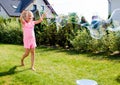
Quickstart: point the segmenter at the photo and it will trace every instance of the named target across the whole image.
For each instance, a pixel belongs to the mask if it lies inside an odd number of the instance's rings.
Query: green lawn
[[[36,71],[35,72],[29,69],[30,67],[30,56],[24,60],[26,65],[23,67],[19,67],[21,57],[24,51],[23,46],[15,45],[4,44],[0,44],[0,85],[76,85],[76,80],[83,79],[91,79],[97,81],[98,84],[101,85],[120,85],[120,55],[108,56],[103,55],[105,54],[93,54],[87,53],[89,54],[81,53],[78,54],[78,53],[70,51],[66,51],[62,49],[55,49],[43,47],[40,47],[36,49],[35,64]]]

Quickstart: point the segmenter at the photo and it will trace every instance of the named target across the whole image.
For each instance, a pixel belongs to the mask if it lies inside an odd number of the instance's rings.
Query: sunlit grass
[[[120,60],[119,55],[115,56],[95,55],[88,53],[89,54],[77,53],[72,51],[68,51],[61,49],[57,49],[42,47],[40,47],[36,49],[35,64],[36,71],[35,72],[29,69],[31,64],[30,61],[30,54],[29,57],[25,59],[25,66],[23,67],[19,67],[21,57],[24,52],[24,50],[23,46],[16,45],[0,44],[0,85],[76,85],[76,80],[83,79],[90,79],[94,80],[100,85],[120,85]]]

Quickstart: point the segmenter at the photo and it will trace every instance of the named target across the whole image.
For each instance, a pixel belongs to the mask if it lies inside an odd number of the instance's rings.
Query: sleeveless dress
[[[36,21],[30,21],[29,23],[25,22],[24,23],[22,27],[23,31],[23,38],[24,48],[26,48],[30,49],[31,48],[35,48],[36,46],[36,42],[34,30],[34,24],[35,26],[34,22]]]

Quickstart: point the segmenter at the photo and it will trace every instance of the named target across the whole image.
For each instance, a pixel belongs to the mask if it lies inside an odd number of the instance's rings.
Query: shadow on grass
[[[112,55],[110,54],[112,53],[101,52],[97,53],[93,53],[87,52],[89,53],[82,53],[87,55],[86,56],[86,57],[90,57],[90,58],[99,60],[103,60],[116,61],[114,62],[119,63],[120,61],[120,53],[119,53]]]
[[[65,52],[69,54],[70,55],[76,55],[81,53],[78,52],[73,50],[67,49],[59,48],[52,46],[51,47],[49,46],[50,47],[44,46],[42,46],[37,48],[40,49],[41,49],[42,52],[47,52],[51,51],[60,52]]]
[[[0,77],[4,76],[11,75],[21,72],[26,71],[24,70],[29,70],[27,69],[22,70],[18,71],[14,71],[18,68],[16,67],[22,67],[20,66],[13,66],[13,67],[9,69],[9,70],[4,72],[0,72]]]
[[[114,55],[109,55],[107,58],[111,60],[116,60],[120,62],[120,54],[116,54]]]
[[[120,62],[120,53],[115,53],[117,54],[109,55],[112,53],[101,52],[97,53],[87,52],[82,51],[84,52],[80,52],[73,50],[65,49],[59,48],[49,47],[41,46],[43,47],[38,47],[39,50],[40,48],[42,52],[44,52],[55,51],[56,53],[59,52],[64,52],[70,55],[77,55],[82,54],[86,56],[87,57],[91,57],[92,59],[105,60],[106,59],[107,60]]]
[[[120,74],[119,76],[117,76],[116,80],[119,84],[120,82]]]

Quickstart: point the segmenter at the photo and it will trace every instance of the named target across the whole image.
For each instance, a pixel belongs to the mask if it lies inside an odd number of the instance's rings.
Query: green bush
[[[77,33],[77,37],[76,35],[75,37],[72,41],[71,39],[71,44],[72,44],[75,50],[80,51],[88,51],[89,49],[88,50],[88,45],[91,39],[90,35],[89,34],[86,30],[87,29],[83,29],[81,32],[80,29]]]
[[[71,46],[70,39],[74,37],[76,33],[76,30],[73,29],[72,24],[67,24],[63,27],[61,27],[58,29],[57,30],[56,24],[53,20],[53,23],[48,25],[46,24],[48,23],[43,23],[46,21],[43,21],[40,25],[36,25],[35,30],[36,38],[38,46],[39,45],[43,44],[46,45],[54,46],[57,45],[61,47],[64,47],[69,46],[70,47]]]
[[[79,51],[83,51],[98,52],[109,52],[120,51],[120,47],[119,49],[120,43],[119,45],[120,40],[120,36],[119,35],[118,36],[119,32],[118,33],[114,32],[109,32],[107,35],[107,33],[100,39],[96,39],[92,38],[90,34],[89,35],[89,31],[83,30],[82,31],[78,31],[77,37],[76,35],[75,37],[71,42],[75,50]]]
[[[17,24],[20,22],[16,21],[16,19],[12,18],[10,19],[3,19],[3,23],[0,24],[0,42],[3,43],[16,44],[22,44],[22,31],[20,25],[21,24]],[[2,23],[2,20],[1,21]]]
[[[109,47],[110,51],[114,52],[115,51],[120,51],[120,47],[119,49],[120,43],[120,34],[119,36],[120,32],[120,31],[116,32],[111,32],[109,36],[109,44],[110,42]]]
[[[40,44],[45,45],[52,45],[50,46],[56,45],[56,37],[57,39],[56,34],[57,32],[55,24],[52,24],[48,26],[46,23],[42,23],[37,25],[36,24],[35,29],[36,39],[37,45],[42,45]]]
[[[89,30],[85,28],[79,26],[79,25],[72,23],[68,23],[63,27],[59,27],[59,29],[57,29],[56,24],[53,18],[52,21],[51,19],[52,24],[48,24],[46,20],[45,19],[42,23],[35,26],[36,41],[38,46],[42,45],[59,46],[65,48],[67,47],[72,48],[78,51],[95,52],[109,52],[120,51],[120,32],[113,32],[109,31],[105,32],[105,35],[100,39],[96,39],[92,38]],[[21,26],[19,22],[20,21],[14,18],[8,19],[6,19],[0,18],[0,43],[20,44],[22,44],[22,36],[23,38]]]

